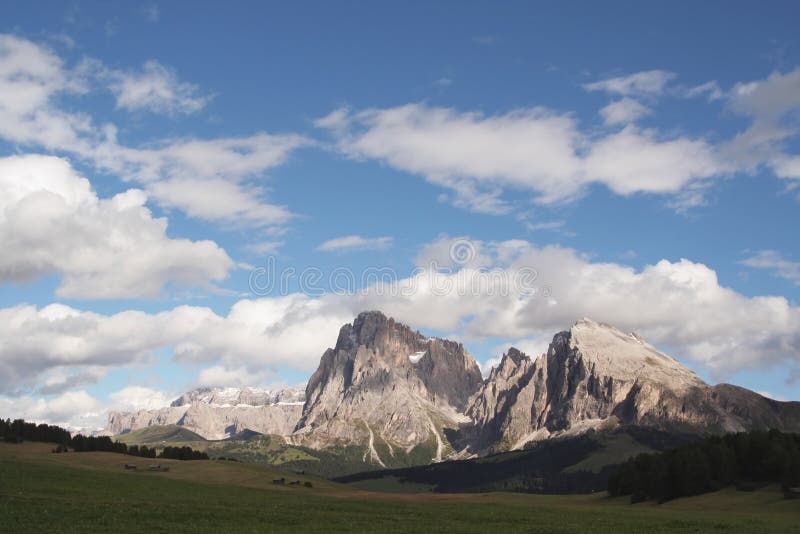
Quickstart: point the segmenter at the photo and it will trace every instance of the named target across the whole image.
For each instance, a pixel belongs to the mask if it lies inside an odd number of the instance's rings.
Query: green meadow
[[[139,458],[109,453],[81,453],[51,454],[52,445],[37,443],[0,444],[0,532],[79,532],[94,531],[135,532],[261,532],[282,531],[305,532],[486,532],[495,531],[534,532],[797,532],[800,524],[800,500],[785,500],[776,486],[753,492],[738,492],[732,489],[663,504],[645,503],[630,505],[627,499],[612,499],[605,495],[556,496],[509,493],[466,494],[390,493],[364,490],[262,465],[223,461],[179,461]],[[147,472],[150,463],[170,466],[169,472]],[[138,465],[137,471],[125,471],[125,463]],[[273,479],[286,478],[286,485],[274,484]],[[287,485],[296,479],[301,484]]]

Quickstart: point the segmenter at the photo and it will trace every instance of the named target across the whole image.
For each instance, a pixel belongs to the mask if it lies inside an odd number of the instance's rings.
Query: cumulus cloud
[[[331,239],[324,242],[317,247],[317,250],[324,251],[338,251],[361,250],[372,250],[389,248],[393,242],[393,237],[376,237],[372,238],[355,235],[350,235]]]
[[[29,421],[55,424],[74,432],[90,433],[102,430],[106,426],[108,411],[135,411],[145,409],[157,409],[168,405],[177,395],[171,394],[141,386],[128,386],[109,395],[109,402],[105,403],[99,400],[84,390],[70,391],[46,398],[27,396],[12,397],[0,396],[0,418],[21,418]]]
[[[107,373],[107,369],[96,366],[89,366],[83,367],[77,366],[71,369],[74,372],[67,372],[63,369],[55,368],[45,374],[41,381],[41,385],[38,389],[38,393],[45,395],[51,395],[63,393],[86,385],[95,383],[103,379]]]
[[[0,418],[21,418],[29,421],[56,424],[73,431],[88,430],[97,430],[102,427],[105,417],[105,408],[103,404],[83,390],[67,392],[49,399],[26,397],[11,398],[0,396]]]
[[[416,260],[419,267],[406,278],[375,281],[360,291],[347,295],[330,294],[317,298],[294,293],[284,297],[240,300],[224,316],[202,307],[182,306],[155,314],[133,311],[104,315],[56,304],[41,308],[18,306],[0,310],[0,381],[5,393],[21,394],[52,369],[67,370],[90,366],[107,368],[147,362],[155,350],[172,350],[175,361],[207,365],[200,374],[199,383],[219,385],[229,381],[240,385],[261,382],[277,367],[313,372],[324,349],[334,344],[340,327],[361,311],[376,308],[416,328],[450,333],[462,340],[503,339],[522,345],[522,349],[537,355],[554,333],[569,328],[577,319],[588,317],[637,332],[669,352],[724,377],[743,369],[785,365],[792,369],[800,369],[800,308],[779,296],[746,296],[720,284],[714,269],[687,259],[660,261],[637,270],[623,264],[592,261],[574,249],[555,246],[538,247],[524,240],[493,242],[471,241],[475,253],[453,255],[453,248],[465,240],[443,237],[424,248]]]
[[[800,107],[800,67],[786,73],[774,72],[765,79],[735,84],[729,95],[728,105],[732,111],[750,119],[751,124],[725,146],[726,157],[752,169],[763,163],[769,165],[779,177],[794,179],[800,176],[796,161],[796,155],[786,153],[785,144],[789,139],[794,138],[800,133],[800,122],[796,113]]]
[[[652,113],[651,110],[636,100],[627,97],[612,102],[598,111],[607,125],[615,125],[632,123],[643,117]]]
[[[748,297],[721,285],[714,270],[705,265],[685,259],[675,261],[663,260],[637,270],[621,264],[592,262],[573,249],[554,246],[538,247],[520,240],[495,243],[474,242],[475,253],[468,263],[431,273],[425,266],[431,258],[448,257],[455,240],[447,238],[431,244],[418,260],[422,268],[414,276],[398,281],[396,290],[377,286],[357,298],[360,309],[378,308],[416,327],[461,332],[467,337],[513,339],[546,336],[567,328],[578,319],[585,316],[643,334],[652,342],[669,349],[675,356],[692,360],[723,377],[741,369],[783,364],[796,368],[800,362],[800,309],[782,297],[764,296]]]
[[[105,73],[104,77],[108,79],[110,89],[115,96],[117,108],[133,111],[142,110],[170,115],[183,114],[190,114],[200,110],[210,101],[210,97],[201,95],[199,89],[196,85],[180,81],[174,71],[154,60],[148,60],[143,66],[141,71],[128,71],[110,70]]]
[[[26,146],[32,146],[73,155],[103,171],[143,185],[153,200],[168,208],[179,209],[194,217],[244,226],[266,227],[283,224],[291,217],[287,207],[269,203],[266,189],[253,182],[260,180],[266,171],[285,162],[291,152],[312,142],[306,138],[293,134],[273,135],[262,132],[247,136],[212,139],[165,139],[152,141],[141,147],[126,146],[117,141],[117,128],[112,124],[97,125],[88,114],[64,110],[60,105],[62,96],[95,90],[98,80],[109,84],[118,98],[118,107],[126,109],[146,109],[171,113],[186,113],[200,109],[209,97],[200,95],[194,86],[180,81],[170,69],[156,62],[147,62],[142,72],[126,72],[109,69],[97,60],[87,59],[70,69],[48,48],[24,39],[0,33],[0,139]]]
[[[83,137],[91,137],[93,133],[90,118],[85,115],[60,111],[52,105],[53,95],[83,93],[89,90],[81,76],[74,76],[64,68],[62,61],[48,49],[26,40],[9,35],[0,34],[0,137],[15,143],[36,143],[48,149],[56,149],[66,146],[71,146],[80,151],[89,151],[88,141]]]
[[[375,159],[407,172],[423,175],[431,182],[453,190],[455,204],[486,213],[506,213],[509,208],[500,196],[505,189],[530,190],[538,203],[547,204],[569,201],[579,197],[588,185],[599,182],[622,196],[638,193],[679,194],[697,181],[722,174],[729,169],[718,160],[714,147],[702,140],[685,137],[666,138],[654,129],[645,130],[629,125],[620,131],[595,138],[582,133],[571,116],[536,107],[493,116],[416,104],[411,104],[395,108],[375,109],[354,113],[339,109],[316,123],[331,130],[340,150],[347,156],[357,159]]]
[[[157,349],[172,350],[177,361],[215,364],[201,376],[206,381],[222,376],[219,372],[233,369],[242,376],[242,368],[255,375],[275,366],[285,366],[304,371],[314,370],[325,348],[334,343],[341,325],[352,320],[352,312],[342,304],[329,299],[314,299],[296,294],[285,297],[238,301],[224,317],[207,308],[184,306],[153,314],[137,311],[125,311],[110,316],[56,304],[40,308],[24,305],[0,309],[0,379],[0,393],[21,394],[37,385],[40,378],[53,369],[63,371],[87,367],[108,368],[148,363]]]
[[[684,190],[690,183],[722,174],[727,169],[715,155],[714,148],[704,141],[681,138],[660,141],[655,130],[643,130],[631,125],[618,132],[610,135],[595,142],[584,159],[588,174],[594,180],[603,184],[619,195],[629,195],[637,192],[664,193],[678,193]]]
[[[143,191],[134,189],[103,199],[98,197],[86,179],[77,174],[66,160],[50,156],[29,155],[0,158],[0,245],[4,252],[0,260],[0,281],[23,281],[54,273],[62,275],[56,294],[61,297],[92,298],[155,297],[169,283],[184,287],[208,287],[226,277],[234,263],[223,250],[213,242],[169,238],[166,234],[167,220],[153,217],[144,205],[147,198]]]

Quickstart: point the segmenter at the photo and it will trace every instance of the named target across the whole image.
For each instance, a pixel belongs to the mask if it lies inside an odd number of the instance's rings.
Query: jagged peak
[[[508,364],[505,362],[509,361],[512,362],[515,367],[519,366],[523,361],[530,359],[526,354],[515,347],[511,346],[502,357],[500,365],[502,366]]]

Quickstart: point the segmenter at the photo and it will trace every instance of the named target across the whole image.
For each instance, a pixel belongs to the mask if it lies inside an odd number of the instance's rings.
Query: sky
[[[425,334],[461,340],[486,371],[511,344],[538,357],[555,334],[586,316],[639,334],[713,383],[731,382],[780,400],[800,400],[800,187],[800,8],[796,2],[607,2],[291,2],[5,2],[0,12],[0,414],[95,430],[103,426],[107,411],[161,407],[187,389],[204,386],[269,386],[303,384],[344,325],[364,310],[379,309]]]

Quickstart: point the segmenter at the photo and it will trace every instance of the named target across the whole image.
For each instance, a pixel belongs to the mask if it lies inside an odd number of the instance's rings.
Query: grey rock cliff
[[[309,381],[306,390],[306,404],[295,435],[300,442],[313,446],[368,443],[374,461],[381,463],[374,448],[375,440],[380,440],[390,448],[399,446],[408,449],[424,442],[436,443],[436,459],[440,459],[448,446],[443,434],[443,428],[453,428],[465,420],[463,413],[469,399],[483,382],[478,365],[460,343],[441,339],[429,339],[379,312],[365,312],[340,330],[336,346],[323,354],[319,367]]]

